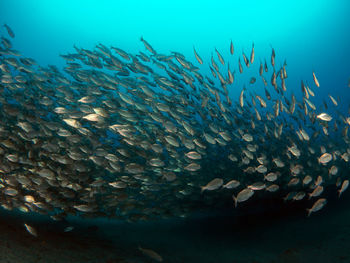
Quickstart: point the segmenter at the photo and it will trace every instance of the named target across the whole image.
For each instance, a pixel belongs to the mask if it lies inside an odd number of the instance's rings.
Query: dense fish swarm
[[[277,66],[274,48],[269,62],[261,62],[254,68],[255,53],[253,45],[249,56],[235,53],[233,43],[229,46],[230,58],[224,58],[217,49],[211,59],[209,67],[212,76],[204,76],[197,67],[180,53],[160,54],[145,40],[141,39],[147,51],[132,54],[115,47],[109,48],[101,44],[90,50],[75,47],[76,53],[61,55],[66,61],[64,72],[55,66],[41,67],[33,59],[25,57],[13,48],[10,40],[2,36],[0,48],[0,196],[2,208],[11,209],[17,208],[24,212],[32,211],[50,215],[56,221],[70,214],[90,217],[107,216],[133,221],[189,215],[193,210],[219,208],[229,200],[234,208],[249,199],[258,198],[277,192],[286,200],[295,201],[311,198],[307,214],[320,210],[327,202],[322,196],[323,189],[332,184],[337,186],[339,196],[348,188],[349,158],[350,153],[348,133],[350,119],[335,110],[339,101],[330,96],[333,109],[329,109],[327,103],[317,107],[311,100],[315,95],[314,88],[301,82],[302,94],[300,98],[287,91],[287,64]],[[244,88],[237,87],[236,75],[255,69]],[[228,90],[239,90],[240,94],[237,102],[231,100]],[[322,86],[313,71],[315,90]],[[202,59],[194,49],[194,55],[199,64],[204,64]],[[9,37],[16,36],[9,26],[5,25]],[[237,72],[231,70],[233,60],[238,61]],[[157,256],[142,248],[143,252],[162,260]],[[27,230],[34,235],[35,231],[26,224]]]

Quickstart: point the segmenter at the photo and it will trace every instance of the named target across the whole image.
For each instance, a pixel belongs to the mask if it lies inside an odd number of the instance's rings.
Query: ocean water
[[[192,181],[196,188],[192,198],[173,200],[172,181],[168,184],[170,204],[166,215],[139,221],[127,216],[114,218],[104,209],[92,215],[74,209],[73,205],[81,204],[78,197],[68,204],[71,209],[62,220],[53,220],[50,215],[59,214],[59,209],[44,215],[34,211],[23,212],[18,209],[25,194],[35,195],[34,191],[18,186],[19,195],[9,195],[4,191],[13,185],[5,179],[16,178],[24,172],[21,167],[11,173],[4,168],[8,163],[8,154],[15,153],[2,143],[1,164],[1,198],[2,202],[1,215],[0,262],[157,262],[157,259],[142,252],[139,247],[149,249],[161,255],[163,262],[250,262],[350,262],[350,212],[348,205],[350,194],[346,191],[338,199],[336,180],[349,180],[350,166],[340,155],[350,149],[349,138],[341,133],[347,128],[346,118],[350,116],[350,3],[344,0],[294,1],[131,1],[46,1],[0,0],[0,34],[11,41],[14,50],[19,51],[23,57],[33,58],[40,67],[56,66],[61,73],[68,63],[60,55],[76,53],[78,49],[95,50],[96,45],[113,46],[135,55],[140,51],[152,56],[140,39],[145,39],[160,54],[170,55],[174,51],[182,54],[198,68],[197,72],[214,80],[214,87],[221,89],[220,81],[212,76],[209,66],[213,57],[226,79],[228,64],[235,77],[234,85],[227,85],[234,109],[231,117],[240,116],[237,112],[241,91],[245,87],[245,105],[250,102],[250,94],[259,94],[265,98],[265,88],[259,76],[259,66],[266,61],[269,68],[266,78],[272,98],[267,109],[261,109],[261,113],[274,109],[275,100],[281,97],[270,84],[272,71],[271,61],[272,47],[276,52],[275,65],[276,73],[286,63],[288,73],[284,95],[290,101],[293,93],[302,106],[303,101],[302,80],[316,95],[309,98],[317,108],[315,115],[325,111],[334,118],[329,125],[330,136],[312,139],[299,142],[294,130],[304,129],[311,137],[318,128],[308,119],[304,122],[299,114],[294,114],[295,119],[283,113],[284,130],[291,123],[293,135],[287,133],[278,143],[281,148],[279,156],[287,166],[298,163],[306,167],[309,159],[314,163],[299,176],[301,181],[307,173],[316,179],[319,174],[324,180],[324,191],[320,197],[327,199],[327,205],[307,218],[307,212],[318,198],[287,202],[282,200],[291,190],[286,186],[289,181],[281,181],[281,191],[269,194],[257,190],[253,197],[235,207],[231,195],[237,195],[239,191],[207,191],[199,195],[200,187],[217,177],[224,177],[225,184],[230,177],[245,181],[242,169],[231,169],[229,161],[221,161],[220,157],[232,151],[240,159],[243,155],[242,140],[232,149],[226,146],[222,152],[216,147],[214,152],[207,151],[208,157]],[[1,105],[2,127],[13,129],[16,116],[9,116],[3,105],[24,105],[21,95],[1,82]],[[255,137],[264,137],[255,156],[263,152],[269,155],[277,142],[260,130],[254,130],[241,119],[229,131],[239,135],[238,128],[247,131]],[[340,171],[332,179],[327,172],[333,165],[323,166],[306,154],[308,146],[316,149],[318,158],[322,144],[339,158],[333,162]],[[286,146],[290,147],[290,140],[296,142],[304,155],[298,160],[285,156]],[[121,147],[120,138],[109,130],[100,138],[103,146],[111,142],[115,148]],[[149,194],[144,209],[155,207],[160,203],[156,194]],[[244,63],[242,52],[249,58],[254,44],[255,62],[247,68]],[[53,164],[38,156],[35,167],[53,168]],[[21,153],[32,150],[20,137],[17,142]],[[25,222],[36,229],[37,238],[26,231]],[[16,35],[12,39],[1,24],[9,25]],[[48,94],[56,104],[60,100],[44,89],[36,95]],[[105,168],[90,162],[89,167],[97,173]],[[151,63],[144,63],[163,76],[164,72]],[[114,197],[105,196],[97,204],[102,206]],[[46,120],[56,121],[52,111],[47,110]],[[40,114],[35,109],[29,110],[23,106],[25,114]],[[306,191],[300,184],[293,191],[312,192],[313,188]],[[193,47],[203,60],[202,65],[196,60]],[[220,64],[216,50],[224,57],[225,65]],[[312,72],[316,74],[321,87],[316,87]],[[238,57],[243,65],[243,73],[239,74]],[[231,40],[234,46],[234,55],[229,54]],[[97,133],[96,128],[86,123],[86,127]],[[47,82],[48,87],[55,88],[56,82]],[[338,106],[333,105],[329,95],[336,99]],[[159,85],[152,88],[158,92],[163,92]],[[256,84],[249,84],[252,76],[256,78]],[[60,189],[52,186],[50,192],[55,193]],[[53,138],[40,138],[43,144]],[[16,70],[11,68],[10,75],[16,76]],[[277,157],[276,149],[268,158]],[[1,135],[1,143],[10,135]],[[74,91],[75,97],[85,92]],[[108,181],[114,174],[102,178]],[[335,123],[340,129],[333,132]],[[191,120],[200,120],[198,114]],[[58,172],[62,165],[55,164]],[[185,183],[192,188],[190,179]],[[67,226],[73,230],[65,232]],[[1,64],[6,55],[0,58]]]

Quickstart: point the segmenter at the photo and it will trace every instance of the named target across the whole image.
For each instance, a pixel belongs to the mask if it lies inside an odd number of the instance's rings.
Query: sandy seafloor
[[[78,263],[157,262],[144,255],[138,250],[138,246],[152,249],[160,254],[164,258],[163,262],[240,263],[270,263],[315,262],[320,263],[327,262],[350,262],[350,225],[349,192],[345,194],[339,201],[333,194],[324,210],[308,218],[304,209],[305,203],[284,205],[282,202],[266,201],[262,210],[262,202],[249,202],[233,213],[207,216],[198,215],[190,219],[181,219],[142,223],[124,223],[102,219],[95,220],[89,219],[79,220],[75,218],[68,218],[69,223],[53,221],[44,216],[36,217],[2,210],[0,220],[0,263],[11,262],[23,263],[66,262]],[[38,238],[32,236],[24,229],[23,222],[29,223],[38,230]],[[73,231],[66,233],[62,230],[69,225],[75,226]]]

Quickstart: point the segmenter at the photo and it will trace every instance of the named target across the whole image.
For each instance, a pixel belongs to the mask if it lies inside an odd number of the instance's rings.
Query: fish
[[[306,195],[305,192],[301,191],[297,193],[295,194],[297,195],[293,196],[293,200],[295,201],[299,201],[303,199],[304,199],[305,195]]]
[[[322,176],[318,176],[315,181],[314,183],[316,187],[317,186],[321,185],[323,181],[323,177]]]
[[[193,46],[194,53],[196,58],[198,62],[198,63],[203,64],[203,62],[201,58],[197,53],[194,47]]]
[[[244,189],[237,194],[237,197],[236,197],[233,195],[232,197],[234,201],[234,206],[237,207],[238,203],[241,202],[247,201],[249,198],[253,196],[254,192],[253,190],[249,188],[246,188]]]
[[[64,228],[64,232],[69,232],[73,230],[75,228],[72,226],[68,226]]]
[[[206,191],[204,190],[211,191],[216,190],[220,188],[223,184],[223,179],[219,178],[215,178],[206,185],[205,186],[201,186],[201,192]]]
[[[268,72],[268,68],[266,60],[265,59],[264,68],[265,72]]]
[[[269,173],[265,175],[264,174],[264,178],[266,181],[273,182],[277,180],[278,176],[276,173],[272,172]]]
[[[233,179],[234,180],[231,180],[222,186],[224,188],[228,189],[232,189],[237,188],[240,184],[241,183],[237,180]]]
[[[216,72],[219,72],[219,68],[214,59],[212,55],[211,59],[211,63]]]
[[[338,167],[334,165],[333,164],[329,170],[329,176],[332,176],[337,174],[338,172]]]
[[[321,114],[317,115],[317,118],[323,121],[327,121],[328,122],[332,120],[333,119],[329,114],[325,113],[319,113]]]
[[[308,94],[310,94],[313,98],[315,95],[315,94],[307,85],[306,87]]]
[[[84,119],[95,122],[101,122],[105,119],[104,118],[100,116],[101,115],[94,113],[90,113],[92,114],[89,114],[83,117],[83,119]]]
[[[276,184],[272,184],[266,187],[266,191],[271,192],[275,192],[279,190],[281,188]]]
[[[255,57],[254,44],[253,42],[252,47],[250,58],[250,64],[253,64]]]
[[[225,64],[224,60],[222,56],[216,48],[215,49],[215,50],[219,59],[219,60],[223,66]]]
[[[319,82],[314,72],[311,74],[313,74],[313,78],[314,82],[317,87],[321,87],[320,86]]]
[[[338,106],[338,102],[332,97],[334,96],[328,95],[332,102],[335,106]]]
[[[316,212],[320,210],[326,205],[327,201],[325,198],[321,198],[317,200],[310,209],[307,209],[307,215],[308,217],[312,214],[310,213]]]
[[[150,249],[143,248],[139,246],[138,249],[145,255],[157,262],[163,262],[163,260],[162,256],[161,256],[156,252]]]
[[[130,59],[130,55],[129,57],[128,53],[121,49],[116,47],[111,47],[111,49],[115,50],[119,56],[120,56],[124,59],[129,61]],[[101,45],[96,47],[99,48],[102,52],[108,56],[111,56],[111,52],[109,51],[107,47],[106,47],[101,44],[99,44]]]
[[[12,29],[6,24],[2,25],[6,28],[8,34],[12,39],[13,37],[14,39],[15,35]]]
[[[253,191],[257,191],[262,190],[266,188],[266,184],[263,182],[256,182],[252,184],[247,186],[247,188],[253,190]]]
[[[199,164],[195,163],[191,163],[183,168],[186,170],[189,171],[197,171],[201,168]]]
[[[154,55],[158,54],[157,53],[153,48],[147,41],[143,39],[143,37],[140,38],[140,39],[143,43],[147,50],[149,51]]]
[[[245,88],[243,88],[240,94],[239,99],[239,103],[242,108],[243,108],[244,104],[244,94]]]
[[[305,98],[306,99],[304,99],[307,104],[311,109],[315,111],[316,110],[316,106],[309,100]]]
[[[300,179],[296,177],[297,178],[293,178],[288,182],[287,186],[288,185],[289,187],[297,185],[300,181]]]
[[[338,191],[338,196],[340,199],[341,194],[348,188],[349,184],[349,179],[348,181],[347,179],[343,181],[339,190]]]
[[[199,153],[195,151],[193,151],[186,153],[186,156],[191,159],[196,160],[200,160],[202,158],[200,154]]]
[[[240,59],[238,60],[239,68],[239,72],[242,73],[243,73],[243,69],[242,65],[240,61]]]
[[[259,71],[259,75],[262,76],[263,74],[263,69],[264,71],[262,61],[260,64]]]
[[[258,168],[257,166],[255,170],[260,173],[265,174],[267,171],[267,167],[262,164],[258,166]]]
[[[234,47],[231,39],[230,48],[230,52],[232,56],[234,53]],[[349,87],[350,85],[350,78],[349,80]]]
[[[256,82],[256,78],[254,77],[251,78],[249,83],[252,84],[254,84]]]
[[[80,204],[82,205],[74,205],[73,207],[77,210],[83,212],[93,212],[94,210],[94,208],[90,206],[85,204]]]
[[[35,228],[25,223],[24,225],[26,229],[29,233],[35,237],[39,236],[38,235],[37,232]]]
[[[347,117],[346,120],[345,120],[348,125],[350,125],[350,117]]]
[[[323,190],[324,190],[323,186],[319,185],[313,190],[313,192],[309,194],[309,199],[312,197],[317,197],[322,194]]]
[[[332,160],[333,159],[332,155],[328,153],[326,153],[322,154],[318,159],[318,162],[322,164],[326,164]]]
[[[271,60],[271,64],[274,68],[275,64],[275,51],[272,47]],[[266,71],[267,73],[267,70]]]
[[[234,82],[234,74],[230,71],[229,64],[228,62],[228,83],[231,84]]]
[[[253,136],[247,133],[243,135],[242,138],[244,141],[248,142],[252,142],[253,140]]]
[[[244,53],[243,51],[242,54],[242,55],[245,63],[248,68],[249,66],[249,60],[248,59]]]

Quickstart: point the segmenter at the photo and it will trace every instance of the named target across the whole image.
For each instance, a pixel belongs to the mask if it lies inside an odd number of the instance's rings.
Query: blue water
[[[0,24],[6,23],[11,26],[17,37],[12,40],[14,49],[18,50],[25,56],[34,58],[40,65],[55,65],[63,69],[65,62],[59,55],[74,52],[74,45],[81,48],[92,49],[99,43],[109,46],[115,46],[131,53],[145,52],[145,48],[140,40],[141,36],[149,42],[158,53],[168,54],[172,51],[181,52],[198,67],[203,75],[211,76],[208,65],[212,54],[217,61],[215,47],[229,61],[231,70],[235,69],[238,76],[238,57],[243,52],[249,56],[253,42],[255,47],[255,62],[237,81],[229,90],[230,95],[236,102],[243,85],[253,73],[257,76],[259,63],[266,59],[269,65],[271,47],[275,48],[277,69],[286,59],[289,78],[286,80],[288,92],[301,95],[300,82],[304,79],[317,94],[313,101],[318,106],[325,99],[330,106],[329,94],[339,99],[339,111],[347,115],[350,98],[350,90],[348,86],[350,75],[350,1],[343,0],[295,1],[183,1],[101,1],[0,0]],[[216,253],[221,255],[219,262],[230,262],[230,246],[234,247],[232,254],[249,253],[249,245],[257,256],[249,256],[247,262],[266,262],[258,256],[266,251],[272,255],[288,249],[295,243],[302,242],[304,250],[312,249],[303,243],[306,239],[310,246],[313,237],[318,242],[323,238],[332,236],[332,232],[341,231],[333,226],[325,230],[327,218],[312,219],[304,224],[304,207],[287,208],[280,204],[283,208],[272,221],[271,215],[263,216],[262,221],[252,220],[259,211],[259,205],[254,206],[253,216],[247,219],[245,211],[241,211],[244,215],[244,219],[231,221],[232,213],[227,218],[209,219],[203,221],[185,222],[181,220],[163,223],[159,230],[156,225],[112,225],[103,221],[78,222],[74,219],[70,219],[78,229],[76,235],[85,237],[92,233],[85,231],[85,224],[101,225],[104,242],[116,243],[116,247],[123,243],[123,237],[127,236],[124,247],[129,246],[131,255],[135,250],[136,260],[141,257],[136,249],[138,245],[148,246],[162,253],[167,262],[195,262],[200,257],[202,262],[215,262]],[[259,247],[266,240],[265,236],[271,233],[274,246],[279,246],[279,229],[286,229],[288,225],[302,237],[292,240],[287,237],[294,232],[287,232],[278,248],[267,246],[263,249]],[[335,225],[340,222],[342,227],[348,227],[343,213],[331,216],[331,222]],[[194,57],[193,45],[204,61],[204,65],[199,65]],[[56,232],[37,220],[38,227],[43,226],[41,232]],[[312,72],[316,72],[321,88],[314,87]],[[235,48],[235,56],[230,56],[229,49],[231,39]],[[286,260],[273,262],[307,262],[302,260],[294,261],[292,256]],[[344,251],[350,247],[350,241],[341,242]],[[332,260],[331,253],[340,253],[336,250],[330,250],[325,260]],[[263,91],[263,84],[253,86],[256,91]],[[347,204],[343,201],[337,208],[339,213]],[[175,248],[177,258],[168,259],[174,254],[171,248]],[[324,242],[332,246],[332,238],[327,238]],[[62,229],[65,223],[61,226],[54,225],[57,231]],[[227,254],[227,261],[223,260],[222,252]],[[317,232],[318,226],[322,226],[322,233]],[[238,262],[245,262],[240,255]],[[95,232],[88,238],[96,238]],[[349,256],[342,262],[350,262]],[[5,34],[5,29],[1,28],[1,34]],[[291,218],[295,211],[296,216]]]
[[[256,52],[256,62],[264,58],[269,59],[271,52],[271,45],[276,51],[276,64],[281,65],[285,58],[288,64],[288,72],[291,77],[287,81],[287,88],[300,92],[300,79],[312,82],[312,71],[316,72],[322,87],[317,93],[322,97],[331,93],[335,95],[342,95],[344,100],[350,98],[349,92],[345,93],[343,88],[347,86],[350,73],[350,34],[350,2],[345,0],[293,1],[261,1],[257,0],[243,1],[175,1],[106,1],[79,1],[14,0],[0,2],[1,22],[9,24],[17,34],[13,45],[26,56],[32,57],[42,64],[64,65],[64,61],[58,54],[72,52],[74,44],[82,48],[91,49],[100,42],[107,46],[116,46],[131,52],[146,51],[140,39],[142,35],[158,52],[167,54],[171,51],[179,51],[194,62],[193,45],[205,62],[200,71],[210,74],[208,66],[211,54],[215,55],[214,48],[218,49],[224,57],[228,58],[230,40],[234,42],[236,57],[230,62],[237,68],[237,55],[244,51],[248,55],[254,41]],[[241,89],[229,91],[237,95]]]

